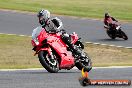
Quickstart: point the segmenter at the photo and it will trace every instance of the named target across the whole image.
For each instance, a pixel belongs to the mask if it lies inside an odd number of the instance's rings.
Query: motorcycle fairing
[[[61,58],[61,60],[60,67],[63,68],[64,67],[65,68],[69,68],[69,65],[70,67],[72,63],[74,66],[74,57],[73,57],[71,52],[69,51],[67,51],[66,44],[65,44],[58,38],[51,36],[53,37],[50,37],[46,40],[48,40],[48,43],[51,47],[52,45],[52,47],[58,54]],[[53,38],[54,38],[54,39],[53,40]]]
[[[69,65],[70,67],[72,63],[74,66],[74,57],[73,57],[71,52],[66,50],[68,49],[65,47],[67,47],[65,43],[61,40],[61,38],[59,34],[47,34],[45,30],[42,30],[39,36],[38,35],[39,44],[40,42],[39,46],[42,46],[42,41],[46,39],[47,41],[47,45],[48,43],[50,47],[51,47],[57,52],[61,59],[60,66],[60,68],[66,67],[64,68],[69,68]],[[50,52],[51,51],[46,48],[48,47],[43,47],[45,48],[41,48],[41,50],[47,50],[49,54]]]

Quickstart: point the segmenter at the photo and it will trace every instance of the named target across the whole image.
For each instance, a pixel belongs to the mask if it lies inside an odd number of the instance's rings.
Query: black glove
[[[62,29],[59,31],[63,33],[61,34],[65,34],[66,32],[66,30]]]

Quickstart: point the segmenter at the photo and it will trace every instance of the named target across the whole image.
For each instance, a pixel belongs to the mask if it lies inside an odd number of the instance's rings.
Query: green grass
[[[33,56],[34,53],[33,53],[31,49],[32,49],[32,47],[30,43],[30,39],[32,38],[26,37],[19,37],[15,35],[8,35],[0,34],[0,68],[26,68],[41,67],[41,65],[39,63],[38,58]]]
[[[132,56],[131,52],[132,54],[132,49],[118,48],[117,47],[103,46],[90,44],[86,44],[85,47],[86,52],[87,52],[92,59],[93,65],[96,66],[132,66]]]
[[[7,9],[21,10],[26,11],[34,12],[38,12],[38,10],[43,9],[41,8],[48,9],[52,13],[57,14],[66,15],[82,17],[95,18],[100,18],[102,19],[105,12],[108,12],[113,16],[121,20],[123,20],[132,21],[132,0],[82,0],[84,1],[80,0],[0,0],[0,8]]]
[[[30,43],[31,39],[30,37],[23,37],[15,35],[10,35],[0,34],[0,69],[18,68],[38,68],[42,67],[38,60],[37,56],[33,56],[34,52],[30,49],[32,49],[31,41]],[[90,44],[85,44],[85,51],[88,53],[92,60],[93,64],[93,66],[126,66],[132,66],[132,49],[116,48],[114,47],[102,46]]]

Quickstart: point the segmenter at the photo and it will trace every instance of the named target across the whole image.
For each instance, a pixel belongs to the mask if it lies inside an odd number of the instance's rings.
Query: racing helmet
[[[109,13],[105,13],[105,18],[106,18],[110,17]]]
[[[39,17],[39,22],[41,25],[45,25],[46,21],[50,18],[50,12],[47,10],[43,10],[43,9],[39,11],[37,15],[38,19]]]

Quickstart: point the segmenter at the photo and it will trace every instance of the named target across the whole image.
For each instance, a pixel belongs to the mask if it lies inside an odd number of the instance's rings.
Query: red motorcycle
[[[44,28],[43,28],[38,37],[37,37],[39,41],[39,45],[36,46],[35,43],[32,39],[31,42],[34,48],[35,45],[36,50],[35,55],[38,54],[38,57],[41,64],[47,71],[53,73],[57,73],[59,70],[64,69],[70,70],[71,69],[75,66],[80,70],[84,67],[87,67],[89,71],[92,69],[91,60],[88,56],[86,52],[83,51],[84,47],[84,46],[78,37],[78,36],[75,32],[70,35],[71,37],[72,42],[82,53],[85,58],[74,57],[77,55],[73,55],[71,51],[69,50],[67,45],[62,41],[60,33],[47,33]],[[36,27],[39,28],[41,27]]]

